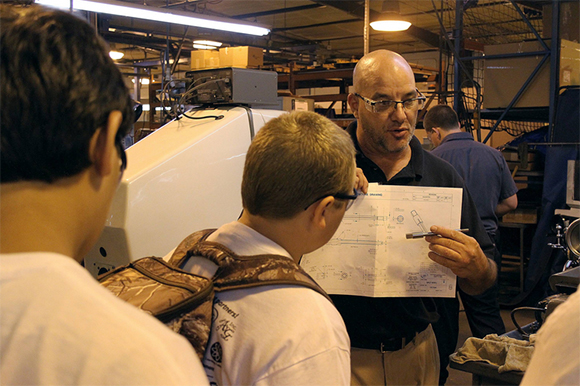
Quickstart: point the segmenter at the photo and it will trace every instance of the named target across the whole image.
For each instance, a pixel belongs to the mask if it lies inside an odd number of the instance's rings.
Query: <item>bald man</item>
[[[357,148],[356,165],[362,169],[369,181],[392,185],[406,185],[465,188],[462,179],[450,164],[424,151],[414,133],[419,109],[423,107],[425,99],[417,89],[412,69],[403,57],[391,51],[379,50],[367,54],[358,62],[353,75],[353,92],[347,98],[356,120],[347,129]],[[458,299],[410,298],[376,298],[340,295],[334,295],[332,300],[343,317],[351,339],[352,385],[431,385],[439,383],[441,363],[433,326],[441,338],[443,369],[447,366],[449,354],[455,350],[458,327]],[[478,216],[472,199],[464,189],[461,228],[470,228],[469,235],[439,226],[433,226],[431,230],[439,235],[424,239],[430,244],[429,258],[453,271],[458,277],[458,285],[465,291],[472,294],[480,293],[492,285],[496,277],[496,266],[492,259],[493,246]],[[404,259],[404,255],[392,257]]]

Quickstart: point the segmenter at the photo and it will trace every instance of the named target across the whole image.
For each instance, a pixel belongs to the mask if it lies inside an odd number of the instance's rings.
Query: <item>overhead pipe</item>
[[[364,27],[363,32],[364,42],[364,55],[365,55],[369,53],[369,49],[370,43],[369,44],[370,26],[370,0],[365,0],[364,8]]]

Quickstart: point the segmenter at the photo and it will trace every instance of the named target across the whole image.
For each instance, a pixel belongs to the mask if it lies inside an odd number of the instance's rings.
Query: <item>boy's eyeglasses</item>
[[[381,100],[377,101],[364,97],[357,93],[353,94],[358,97],[364,101],[366,109],[372,112],[377,113],[388,111],[392,109],[396,109],[398,104],[401,104],[406,111],[418,109],[422,109],[424,107],[426,99],[420,91],[416,90],[419,95],[418,97],[413,98],[402,101],[385,100]]]
[[[305,208],[306,211],[310,206],[318,201],[330,196],[331,196],[337,199],[344,200],[348,200],[346,206],[346,212],[351,207],[358,196],[356,189],[353,189],[353,193],[352,195],[339,193],[335,194],[327,194],[318,198]]]

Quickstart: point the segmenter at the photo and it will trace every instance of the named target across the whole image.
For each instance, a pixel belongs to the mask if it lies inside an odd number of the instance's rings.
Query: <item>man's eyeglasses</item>
[[[327,197],[331,196],[337,199],[344,200],[348,200],[346,206],[346,212],[351,207],[358,196],[356,189],[353,189],[353,193],[352,195],[346,194],[336,193],[338,194],[327,194],[318,198],[312,202],[313,203],[304,208],[306,210],[313,204],[320,200],[321,200]]]
[[[357,93],[353,94],[365,102],[366,109],[374,113],[379,113],[396,109],[400,103],[406,111],[418,109],[422,109],[425,105],[426,97],[418,90],[416,90],[419,95],[418,97],[413,98],[402,101],[385,100],[381,100],[377,101],[364,97]]]

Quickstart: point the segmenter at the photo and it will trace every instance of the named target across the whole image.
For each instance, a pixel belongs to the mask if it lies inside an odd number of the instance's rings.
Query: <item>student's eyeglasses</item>
[[[385,100],[381,100],[377,101],[364,97],[357,93],[353,94],[365,102],[366,109],[374,113],[379,113],[398,108],[398,104],[401,104],[406,111],[411,111],[417,109],[421,109],[425,106],[426,97],[418,90],[416,90],[419,95],[418,97],[413,98],[402,101]]]
[[[331,196],[337,199],[344,200],[348,200],[347,202],[345,211],[348,211],[358,196],[357,190],[353,188],[353,193],[352,195],[339,193],[335,194],[327,194],[318,198],[315,200],[309,205],[305,207],[305,211],[306,210],[313,204],[327,197]]]
[[[121,174],[126,170],[127,164],[127,160],[125,151],[123,146],[120,140],[116,140],[115,143],[119,156],[121,160],[121,164],[120,168]]]

